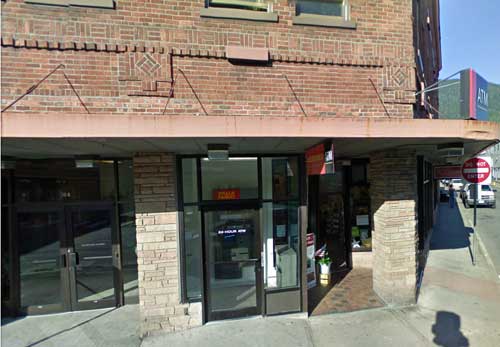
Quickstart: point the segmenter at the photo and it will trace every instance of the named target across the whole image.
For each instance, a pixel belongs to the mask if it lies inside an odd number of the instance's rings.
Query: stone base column
[[[417,215],[417,165],[416,154],[414,150],[391,150],[375,153],[370,156],[370,189],[374,228],[372,237],[373,241],[373,284],[375,292],[388,304],[401,305],[416,303],[417,261],[418,242]]]
[[[134,156],[134,174],[138,272],[140,307],[140,329],[142,337],[160,331],[171,331],[184,329],[202,324],[202,316],[201,303],[187,304],[180,304],[179,241],[178,218],[176,198],[176,165],[175,156],[171,154],[155,153],[139,153]]]

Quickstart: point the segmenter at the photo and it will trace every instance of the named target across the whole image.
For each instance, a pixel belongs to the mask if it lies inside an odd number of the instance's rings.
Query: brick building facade
[[[34,201],[17,193],[40,177],[69,182],[82,171],[61,178],[41,170],[21,175],[20,166],[45,160],[85,160],[101,170],[92,178],[101,189],[91,200],[97,205],[109,203],[112,246],[100,256],[113,258],[114,304],[127,304],[128,283],[136,283],[123,274],[126,242],[130,242],[130,259],[135,259],[142,334],[187,329],[210,320],[238,316],[308,311],[306,234],[315,234],[317,249],[325,242],[333,257],[341,249],[339,268],[349,272],[360,256],[354,245],[371,251],[364,254],[373,269],[373,289],[386,305],[415,303],[421,249],[432,215],[422,206],[436,203],[431,185],[424,198],[418,173],[440,160],[435,146],[442,143],[463,142],[467,156],[499,138],[500,128],[483,122],[432,120],[432,108],[438,106],[436,96],[415,97],[415,93],[438,80],[440,67],[439,1],[381,0],[353,0],[329,3],[340,11],[338,15],[301,12],[307,1],[243,1],[237,6],[235,1],[96,1],[2,0],[2,158],[8,197],[1,205],[9,217],[6,248],[13,267],[1,270],[8,280],[7,295],[1,302],[13,314],[33,311],[38,293],[26,293],[23,284],[34,273],[23,265],[23,257],[38,252],[36,244],[29,250],[19,246],[22,238],[20,216]],[[321,204],[311,200],[314,179],[307,176],[307,150],[326,141],[334,145],[336,175],[330,175],[332,190],[327,192],[335,214],[345,216],[329,234],[324,228]],[[132,222],[120,208],[124,177],[131,177],[135,240],[124,237]],[[61,270],[62,278],[69,278],[63,306],[54,311],[78,309],[79,296],[69,270]],[[207,158],[208,146],[216,144],[229,148],[229,160],[215,162]],[[114,162],[114,193],[105,197],[103,164]],[[71,264],[78,245],[75,228],[70,234],[75,240],[62,247],[64,264]],[[76,203],[67,192],[57,192],[57,208],[66,211]],[[242,218],[236,222],[243,235],[236,241],[229,241],[235,215],[236,206]],[[223,309],[216,292],[224,292],[228,301],[236,300],[232,310]],[[356,204],[355,191],[369,193],[368,204]],[[235,196],[228,202],[214,197],[221,191]],[[125,160],[132,160],[128,171],[120,171]],[[238,286],[247,288],[242,294],[230,294]],[[99,266],[88,261],[89,274]],[[255,303],[241,302],[243,294]],[[366,174],[358,182],[357,169]],[[76,216],[61,212],[71,222]],[[318,195],[324,194],[320,177]],[[48,199],[38,199],[37,209]],[[33,218],[28,220],[35,225],[42,223]],[[76,191],[88,189],[79,183]],[[343,241],[333,241],[339,232]],[[293,269],[283,275],[285,266]]]

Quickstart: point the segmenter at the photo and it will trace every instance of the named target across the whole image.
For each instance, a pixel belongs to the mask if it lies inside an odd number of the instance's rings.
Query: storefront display
[[[270,314],[277,310],[300,311],[300,248],[300,241],[298,211],[299,203],[299,180],[301,176],[298,157],[241,157],[215,161],[199,157],[187,157],[180,159],[180,168],[182,189],[189,199],[183,203],[184,218],[183,243],[183,302],[205,297],[205,313],[208,320],[238,317],[262,313],[265,308]],[[280,298],[281,290],[286,290],[282,296],[293,297],[284,307]],[[264,300],[264,296],[267,307],[263,308],[261,304]],[[183,182],[189,182],[192,186],[186,186]],[[203,237],[190,238],[195,234]]]
[[[306,247],[307,259],[307,264],[306,268],[307,280],[308,289],[312,288],[316,286],[316,275],[315,252],[315,238],[314,234],[310,233],[311,234],[307,234],[306,244],[307,248]]]
[[[363,176],[359,174],[360,169],[356,169],[357,175],[354,175],[355,170],[353,168],[353,182],[350,188],[351,221],[352,249],[354,251],[370,251],[372,246],[371,237],[370,208],[370,203],[369,186],[364,180]]]

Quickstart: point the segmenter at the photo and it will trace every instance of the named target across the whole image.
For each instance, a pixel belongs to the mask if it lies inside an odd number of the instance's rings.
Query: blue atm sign
[[[487,121],[488,119],[488,82],[472,69],[466,69],[461,72],[461,116],[466,119],[471,119]]]

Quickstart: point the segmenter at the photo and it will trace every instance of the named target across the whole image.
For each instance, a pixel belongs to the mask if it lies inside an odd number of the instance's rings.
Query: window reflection
[[[37,202],[48,201],[79,200],[110,200],[114,199],[115,187],[114,162],[110,160],[104,161],[97,161],[95,167],[89,168],[76,168],[74,160],[38,160],[34,161],[20,161],[16,162],[15,178],[15,202]]]
[[[228,160],[222,161],[218,161],[203,159],[201,163],[203,200],[226,200],[249,199],[254,199],[258,198],[258,185],[257,158],[231,158]]]

